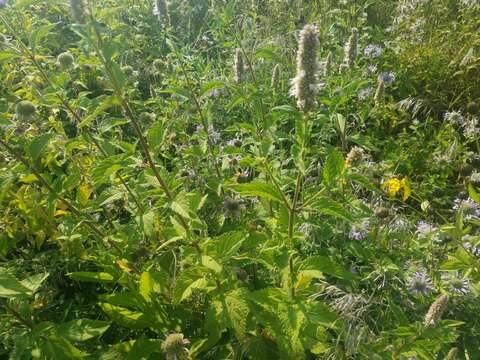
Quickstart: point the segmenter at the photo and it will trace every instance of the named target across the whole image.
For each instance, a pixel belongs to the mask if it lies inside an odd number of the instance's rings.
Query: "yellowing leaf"
[[[78,199],[81,205],[86,205],[92,192],[92,190],[86,185],[81,185],[78,190]]]
[[[124,259],[117,261],[117,265],[124,271],[128,273],[132,272],[134,270],[130,265],[128,261]]]

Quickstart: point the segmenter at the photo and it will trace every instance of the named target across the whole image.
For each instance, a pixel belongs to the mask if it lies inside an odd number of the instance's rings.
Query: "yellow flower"
[[[407,178],[403,178],[402,180],[396,178],[392,178],[384,183],[382,186],[383,189],[387,191],[390,197],[395,197],[400,190],[402,190],[403,197],[402,195],[403,202],[404,201],[406,201],[411,195],[411,189]]]

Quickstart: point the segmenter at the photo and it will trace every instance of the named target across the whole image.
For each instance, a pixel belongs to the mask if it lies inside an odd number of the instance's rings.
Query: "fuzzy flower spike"
[[[297,55],[297,75],[292,81],[291,95],[297,99],[297,105],[302,111],[307,112],[312,110],[316,105],[315,95],[316,95],[318,85],[317,82],[317,72],[318,68],[317,57],[317,51],[319,43],[318,38],[318,28],[314,25],[305,25],[300,34],[299,45]]]
[[[358,30],[357,28],[353,28],[349,39],[345,46],[345,63],[349,69],[352,69],[354,65],[356,59],[358,55]]]
[[[87,6],[85,0],[70,0],[70,7],[72,16],[75,22],[79,24],[84,24],[86,23],[87,15]]]

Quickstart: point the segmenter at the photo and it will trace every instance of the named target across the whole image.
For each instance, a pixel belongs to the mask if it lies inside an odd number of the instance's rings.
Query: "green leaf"
[[[35,160],[38,159],[41,154],[55,135],[50,133],[46,133],[48,134],[43,134],[38,136],[33,139],[29,146],[29,153],[31,157]]]
[[[60,334],[69,340],[76,342],[81,342],[101,335],[110,327],[110,323],[105,321],[86,319],[76,319],[58,326],[58,330]]]
[[[245,239],[245,234],[242,232],[229,232],[231,233],[226,233],[213,239],[216,246],[216,256],[223,261],[226,261],[235,254],[242,245]]]
[[[104,98],[102,102],[97,106],[95,110],[91,112],[88,116],[84,118],[82,122],[78,124],[78,127],[81,128],[88,126],[92,123],[95,118],[102,114],[111,107],[120,105],[120,101],[115,97],[114,96],[110,96],[105,98]]]
[[[111,283],[114,281],[114,277],[110,274],[105,272],[73,272],[68,274],[70,277],[76,280],[87,282],[109,283]]]
[[[106,314],[116,323],[127,328],[139,330],[148,327],[150,324],[149,318],[144,314],[140,312],[130,310],[122,307],[116,306],[106,303],[100,303],[99,305]]]
[[[220,89],[224,87],[226,85],[221,81],[217,80],[213,80],[203,85],[201,89],[200,95],[202,95],[202,96],[211,91],[216,89]]]
[[[74,346],[66,339],[60,336],[50,336],[42,343],[41,350],[45,359],[66,360],[84,358],[88,356],[88,354],[80,350]]]
[[[21,284],[30,290],[31,294],[32,294],[36,293],[41,286],[44,281],[45,280],[46,280],[49,275],[48,273],[41,273],[29,277],[21,281]]]
[[[154,271],[150,270],[152,271],[145,272],[141,274],[139,284],[139,292],[146,301],[150,302],[152,297],[168,290],[169,278],[168,273],[161,271]]]
[[[352,223],[355,222],[355,219],[351,212],[346,209],[340,204],[332,200],[325,197],[321,197],[314,201],[311,207],[317,211],[321,214],[327,215],[339,218],[347,221]]]
[[[157,149],[164,143],[165,139],[166,131],[166,127],[164,123],[160,121],[157,121],[149,130],[147,136],[148,142],[152,150],[156,150]]]
[[[197,267],[197,268],[188,269],[181,272],[179,277],[177,278],[174,291],[174,303],[177,304],[191,296],[193,289],[204,289],[207,287],[208,283],[204,276],[203,272]]]
[[[41,41],[43,39],[49,35],[51,31],[56,25],[57,24],[47,24],[33,31],[30,35],[30,47],[35,48]]]
[[[7,298],[14,297],[20,295],[30,295],[32,294],[31,290],[24,285],[12,275],[11,275],[4,270],[0,268],[0,297]]]
[[[323,170],[323,179],[326,185],[333,186],[339,177],[343,175],[343,171],[345,166],[345,162],[343,157],[341,153],[336,150],[337,149],[332,148],[329,153],[325,164]]]
[[[336,262],[331,260],[325,256],[318,255],[311,257],[307,258],[302,264],[300,268],[300,272],[305,276],[316,278],[323,278],[323,273],[343,279],[350,280],[354,280],[358,278],[352,273],[344,268]]]
[[[283,196],[281,192],[276,189],[273,185],[266,183],[258,181],[253,182],[244,184],[228,184],[225,186],[237,192],[241,195],[246,196],[256,196],[261,197],[265,199],[279,202],[283,202]]]
[[[476,202],[478,204],[480,204],[480,194],[475,190],[474,186],[470,183],[468,186],[468,191],[470,198]]]

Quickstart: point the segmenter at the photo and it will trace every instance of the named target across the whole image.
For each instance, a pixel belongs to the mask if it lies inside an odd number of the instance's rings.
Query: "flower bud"
[[[444,312],[446,308],[449,299],[448,295],[443,294],[439,297],[433,302],[428,311],[425,317],[424,324],[427,327],[435,325],[440,319]]]
[[[16,108],[16,114],[17,118],[21,121],[26,121],[30,120],[35,116],[36,112],[36,108],[34,104],[29,101],[25,100],[24,100],[17,103]]]
[[[278,63],[274,68],[272,73],[271,86],[272,89],[276,89],[278,88],[280,73],[280,66]]]
[[[235,74],[235,82],[240,85],[243,81],[244,73],[244,65],[242,53],[241,49],[237,48],[236,50],[235,57],[235,62],[234,66]]]
[[[57,61],[61,68],[65,70],[70,68],[72,67],[74,62],[74,58],[72,54],[68,52],[64,52],[64,53],[59,54],[57,58]]]
[[[305,112],[311,111],[316,105],[316,100],[315,98],[318,86],[317,81],[317,72],[318,68],[317,57],[317,51],[319,43],[318,38],[318,28],[314,25],[305,25],[300,34],[299,44],[297,54],[297,75],[292,81],[291,95],[295,96],[297,100],[297,105],[299,109]]]

